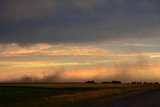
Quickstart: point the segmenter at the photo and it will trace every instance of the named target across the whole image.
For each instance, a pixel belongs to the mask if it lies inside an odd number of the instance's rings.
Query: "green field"
[[[132,94],[139,93],[145,91],[159,88],[159,85],[149,84],[144,85],[142,84],[0,84],[0,107],[51,107],[89,107],[102,102],[105,98],[105,101],[109,101],[113,100],[117,98],[124,97]]]

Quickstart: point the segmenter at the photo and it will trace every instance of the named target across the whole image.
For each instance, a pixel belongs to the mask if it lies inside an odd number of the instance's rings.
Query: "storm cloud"
[[[160,4],[159,0],[113,0],[52,0],[13,0],[0,0],[0,43],[3,44],[13,43],[17,43],[21,45],[27,44],[46,43],[75,43],[79,42],[94,43],[108,41],[113,41],[121,39],[138,38],[159,37],[160,31],[159,32],[160,24],[160,12],[159,14],[160,8]]]

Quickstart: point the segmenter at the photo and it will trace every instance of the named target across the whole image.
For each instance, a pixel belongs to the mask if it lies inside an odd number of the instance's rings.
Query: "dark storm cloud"
[[[160,4],[159,0],[98,0],[39,0],[6,0],[0,0],[0,43],[10,43],[27,44],[31,44],[43,42],[48,43],[81,42],[98,42],[129,38],[139,38],[154,37],[158,37],[160,24]]]

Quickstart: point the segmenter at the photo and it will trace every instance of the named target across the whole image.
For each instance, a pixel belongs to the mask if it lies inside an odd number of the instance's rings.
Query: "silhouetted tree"
[[[133,81],[135,82],[131,82],[131,84],[142,84],[142,81],[138,82],[139,81]]]
[[[112,83],[115,84],[121,84],[121,81],[117,81],[113,80]]]
[[[156,82],[153,84],[158,85],[159,85],[159,82]]]
[[[95,83],[95,81],[93,80],[91,81],[87,81],[84,83]]]

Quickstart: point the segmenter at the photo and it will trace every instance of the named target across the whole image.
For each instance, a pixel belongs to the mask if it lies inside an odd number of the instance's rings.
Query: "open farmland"
[[[30,106],[31,107],[40,107],[38,106],[47,107],[53,106],[56,107],[61,107],[65,106],[69,107],[73,106],[73,107],[77,106],[78,107],[85,106],[83,107],[93,106],[102,102],[107,101],[111,101],[115,99],[131,95],[136,93],[140,93],[148,90],[152,90],[160,87],[158,85],[150,84],[142,85],[144,84],[0,84],[0,106],[3,107],[8,107],[6,106],[12,107],[21,106],[26,107]]]

